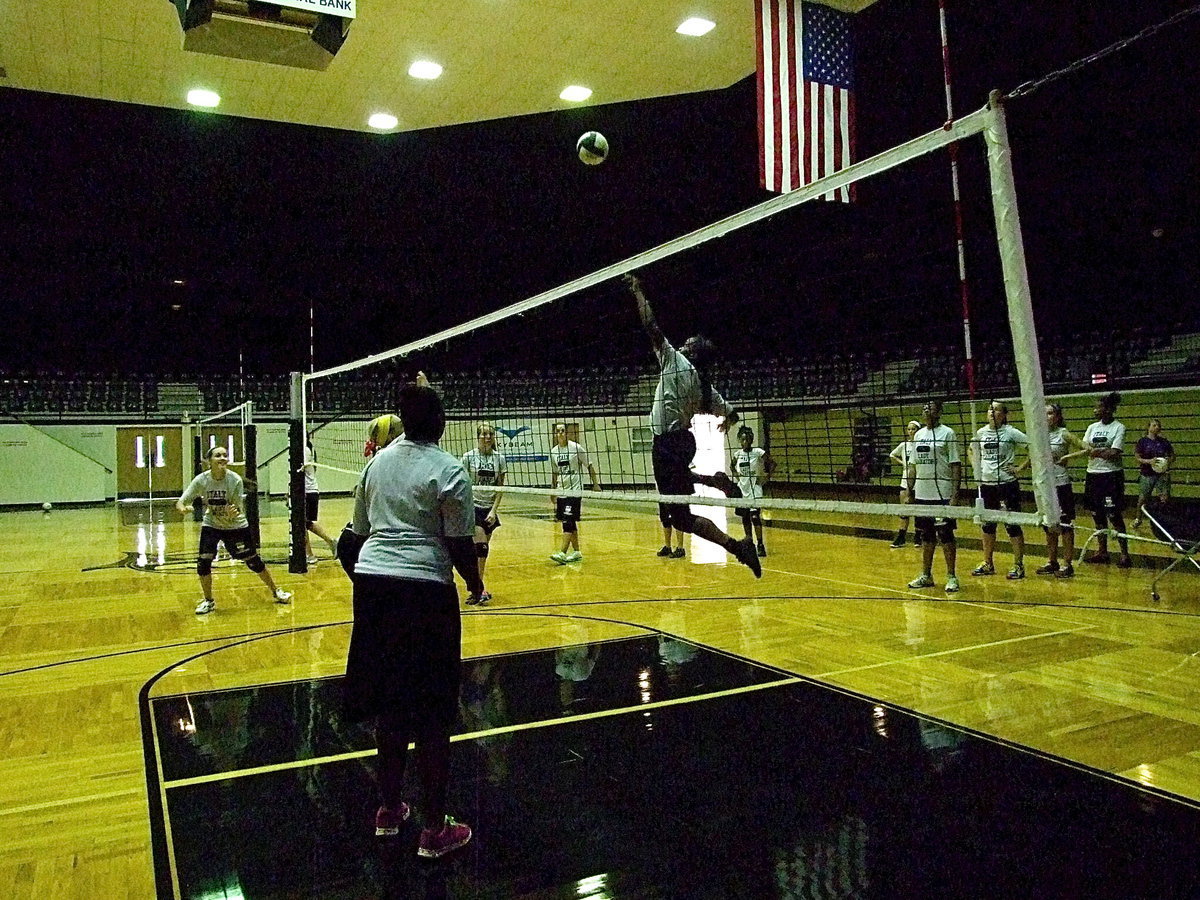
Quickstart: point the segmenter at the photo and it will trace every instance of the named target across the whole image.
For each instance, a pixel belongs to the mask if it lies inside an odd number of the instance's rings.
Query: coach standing
[[[413,740],[422,792],[422,825],[418,854],[437,858],[468,843],[472,829],[446,815],[451,730],[457,715],[461,662],[461,622],[451,566],[458,571],[474,598],[484,591],[473,547],[474,518],[471,484],[460,462],[437,446],[445,427],[444,409],[437,393],[429,388],[410,384],[401,390],[399,412],[406,435],[380,450],[362,476],[356,498],[352,531],[366,537],[354,569],[354,618],[345,683],[346,712],[352,720],[375,718],[382,803],[376,815],[376,835],[396,834],[411,810],[401,798],[408,743]]]

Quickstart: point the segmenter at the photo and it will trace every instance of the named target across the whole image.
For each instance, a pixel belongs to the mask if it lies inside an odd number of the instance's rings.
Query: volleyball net
[[[318,468],[352,483],[366,464],[367,423],[380,414],[396,412],[399,388],[423,370],[443,398],[448,420],[441,446],[458,457],[476,448],[480,428],[495,430],[495,450],[505,459],[504,493],[534,504],[570,491],[611,503],[688,502],[697,507],[740,508],[747,502],[701,487],[697,496],[656,494],[651,453],[654,437],[649,416],[660,371],[623,275],[636,272],[664,335],[678,348],[690,334],[704,333],[717,348],[710,382],[738,411],[740,422],[725,434],[714,416],[697,416],[695,473],[740,475],[733,460],[747,427],[749,446],[763,448],[773,463],[766,490],[752,506],[777,515],[840,513],[856,516],[951,516],[1025,525],[1058,521],[1041,376],[1003,108],[995,99],[988,107],[790,193],[774,198],[527,299],[369,357],[293,378],[293,444],[310,438]],[[983,362],[1015,374],[1021,395],[1010,400],[1011,420],[1028,434],[1034,512],[900,504],[895,494],[904,473],[891,455],[929,398],[946,399],[941,421],[956,432],[963,492],[974,489],[969,442],[983,415],[965,388],[956,260],[946,152],[958,143],[965,204],[983,238],[968,248],[997,305],[1004,304],[1009,333]],[[602,490],[554,485],[559,425],[597,473]],[[793,240],[797,215],[820,221],[820,242],[799,247]],[[809,202],[844,187],[855,197],[850,204]],[[840,351],[850,331],[866,349],[853,355]],[[946,198],[930,198],[928,185],[944,182]],[[293,565],[304,563],[293,547]]]

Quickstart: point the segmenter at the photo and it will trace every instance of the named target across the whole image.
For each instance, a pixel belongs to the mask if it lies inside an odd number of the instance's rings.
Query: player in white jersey
[[[988,407],[988,423],[977,431],[970,448],[972,465],[978,486],[979,495],[986,509],[998,510],[1002,507],[1011,512],[1019,512],[1021,507],[1020,488],[1018,476],[1028,464],[1028,457],[1017,463],[1017,448],[1028,448],[1028,439],[1025,434],[1007,423],[1008,410],[1004,402],[994,401]],[[989,521],[982,524],[982,541],[983,561],[971,572],[975,577],[995,574],[994,557],[997,523]],[[1023,562],[1024,548],[1023,530],[1020,525],[1005,524],[1013,551],[1013,565],[1006,577],[1012,581],[1026,577]]]
[[[913,443],[913,436],[921,427],[921,422],[912,419],[906,426],[906,439],[899,444],[890,452],[889,457],[898,464],[900,471],[900,484],[899,501],[903,504],[911,503],[911,496],[908,483],[908,470],[912,461]],[[899,549],[905,545],[909,521],[909,516],[900,516],[900,526],[893,541],[890,545],[891,549]],[[915,545],[920,546],[922,542],[921,532],[917,531],[915,538]]]
[[[480,575],[484,575],[490,548],[491,534],[502,524],[497,514],[502,494],[498,488],[503,485],[507,469],[505,455],[495,451],[495,427],[486,421],[477,427],[477,446],[463,455],[461,461],[470,478],[473,488],[475,527],[475,545]],[[485,603],[491,599],[490,592],[483,592],[474,602]]]
[[[942,405],[940,400],[929,400],[923,407],[924,426],[913,437],[914,450],[909,470],[909,481],[915,502],[920,505],[953,505],[959,494],[961,478],[961,466],[957,436],[953,430],[940,423]],[[936,545],[941,542],[947,570],[946,593],[958,592],[960,586],[956,574],[956,520],[943,517],[915,516],[915,526],[922,534],[922,573],[907,584],[911,588],[933,587],[935,583],[932,577],[932,562]]]
[[[754,431],[746,425],[738,429],[740,449],[734,452],[731,461],[731,469],[735,474],[742,497],[752,500],[764,497],[764,489],[774,465],[764,448],[754,446]],[[759,557],[765,557],[767,553],[764,542],[761,510],[751,504],[746,507],[739,507],[734,511],[742,519],[746,540],[751,539],[752,529],[757,541],[757,552]]]
[[[307,531],[305,535],[307,563],[313,564],[318,561],[312,550],[311,540],[309,533],[315,534],[326,542],[335,556],[337,551],[336,542],[318,521],[320,495],[316,472],[316,459],[311,437],[306,440],[304,451],[304,462],[302,468],[305,485],[305,514]]]
[[[1084,495],[1086,504],[1092,512],[1096,528],[1099,532],[1097,550],[1085,556],[1084,561],[1091,563],[1109,563],[1108,544],[1108,530],[1110,522],[1117,536],[1121,552],[1117,562],[1118,567],[1127,568],[1131,565],[1127,539],[1123,536],[1126,530],[1123,514],[1124,494],[1123,446],[1126,426],[1115,420],[1115,413],[1121,399],[1119,393],[1113,392],[1098,398],[1095,408],[1096,421],[1089,425],[1083,437],[1083,442],[1088,449],[1088,460]]]
[[[1065,427],[1061,404],[1050,403],[1046,405],[1046,412],[1055,488],[1061,511],[1060,521],[1063,564],[1059,563],[1059,529],[1046,529],[1048,563],[1037,569],[1037,574],[1054,575],[1060,578],[1073,578],[1075,500],[1071,476],[1067,466],[1070,459],[1089,453],[1082,441]]]
[[[205,504],[199,544],[197,571],[204,596],[195,609],[196,615],[206,615],[215,609],[212,586],[212,563],[222,543],[232,558],[240,560],[261,579],[275,601],[284,605],[290,601],[292,594],[277,587],[270,573],[258,553],[249,524],[244,512],[245,498],[243,481],[238,474],[229,470],[228,450],[221,446],[214,446],[208,450],[209,469],[196,476],[176,502],[176,508],[183,514],[190,512],[192,502],[199,497]]]
[[[583,491],[583,470],[588,472],[593,490],[599,491],[599,479],[595,468],[580,444],[567,438],[567,427],[565,423],[556,423],[554,427],[554,443],[550,450],[549,459],[551,470],[551,488],[571,492]],[[579,539],[579,522],[581,515],[582,497],[571,495],[555,497],[555,518],[562,526],[562,547],[560,551],[551,555],[551,559],[560,565],[582,560]]]
[[[739,490],[724,471],[709,476],[693,472],[690,467],[696,452],[695,436],[690,430],[693,417],[703,412],[722,418],[717,427],[723,434],[738,421],[738,414],[711,384],[708,373],[714,349],[710,342],[699,336],[690,337],[678,351],[667,340],[658,326],[638,279],[627,273],[625,282],[635,299],[640,319],[655,351],[660,372],[650,416],[653,435],[652,460],[657,490],[666,495],[691,495],[696,483],[716,488],[730,497],[739,497]],[[667,504],[673,529],[693,534],[723,547],[751,570],[755,577],[761,577],[761,564],[752,541],[748,538],[740,541],[730,538],[712,520],[692,514],[688,504]]]

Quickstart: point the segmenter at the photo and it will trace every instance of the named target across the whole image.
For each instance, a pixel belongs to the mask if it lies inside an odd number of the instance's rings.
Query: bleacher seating
[[[933,392],[950,396],[965,389],[965,362],[961,347],[946,344],[890,349],[827,348],[801,357],[718,362],[712,380],[731,401],[762,403],[910,395]],[[288,375],[261,374],[244,376],[142,375],[19,371],[0,373],[0,412],[15,416],[92,417],[115,416],[138,418],[159,413],[159,387],[194,386],[205,415],[227,410],[249,398],[260,415],[276,418],[288,414],[290,391]],[[652,389],[654,372],[645,366],[606,364],[542,372],[525,370],[430,372],[431,380],[441,391],[448,410],[498,415],[517,410],[607,410],[629,412],[633,403],[644,404],[644,382]],[[1152,386],[1156,381],[1200,372],[1200,335],[1187,328],[1156,334],[1141,326],[1125,331],[1092,329],[1071,335],[1042,334],[1039,354],[1044,384],[1058,391],[1091,388],[1094,375]],[[396,406],[399,383],[393,371],[355,370],[310,384],[310,409],[321,415],[373,415]],[[976,390],[991,394],[1014,393],[1017,386],[1015,359],[1007,339],[981,339],[975,347]]]

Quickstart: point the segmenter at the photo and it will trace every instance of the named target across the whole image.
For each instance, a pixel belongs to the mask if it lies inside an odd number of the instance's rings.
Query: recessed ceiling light
[[[573,85],[566,88],[560,93],[560,99],[575,102],[580,102],[588,99],[593,94],[592,90],[586,87]]]
[[[407,73],[414,78],[430,80],[438,78],[443,73],[443,67],[435,62],[422,60],[412,63]]]
[[[676,32],[682,34],[692,36],[700,36],[706,34],[715,27],[715,23],[701,18],[694,17],[686,20],[677,27]]]
[[[210,108],[214,108],[218,106],[220,102],[220,97],[216,92],[205,89],[193,89],[188,92],[187,97],[187,102],[192,105],[200,107]]]
[[[370,116],[368,120],[368,125],[372,128],[379,130],[385,131],[394,129],[398,123],[397,118],[393,115],[386,113],[375,113]]]

